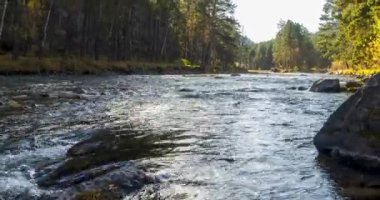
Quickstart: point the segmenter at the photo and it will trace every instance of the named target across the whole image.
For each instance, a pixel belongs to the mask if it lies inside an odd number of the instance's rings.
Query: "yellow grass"
[[[376,66],[366,67],[359,67],[357,66],[353,68],[352,67],[348,68],[345,63],[337,61],[335,62],[333,62],[332,66],[329,71],[335,74],[346,75],[357,76],[366,77],[364,76],[369,76],[380,73],[380,64],[374,65]],[[349,64],[349,66],[353,66],[351,65]]]

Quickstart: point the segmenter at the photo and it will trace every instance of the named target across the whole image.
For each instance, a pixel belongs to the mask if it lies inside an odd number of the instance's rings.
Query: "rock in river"
[[[77,144],[68,150],[67,157],[63,162],[50,164],[42,167],[37,172],[35,177],[39,186],[43,188],[50,188],[57,189],[61,191],[54,195],[67,197],[67,199],[73,199],[73,197],[80,195],[91,195],[91,191],[100,191],[99,195],[112,196],[108,199],[121,199],[126,195],[144,186],[145,184],[154,183],[158,181],[155,177],[147,174],[133,165],[132,161],[144,157],[152,157],[160,155],[176,147],[176,144],[169,143],[165,144],[156,143],[159,137],[161,140],[167,136],[149,135],[144,135],[138,131],[127,130],[117,131],[106,131],[102,130],[95,133],[92,137]],[[49,198],[55,198],[50,195]]]
[[[293,86],[286,89],[291,90],[305,91],[309,89],[308,88],[303,86],[295,87],[297,86]]]
[[[354,93],[355,92],[359,89],[364,85],[364,83],[360,81],[358,81],[352,80],[347,82],[341,86],[341,90],[346,92],[350,92]]]
[[[310,89],[311,92],[318,92],[333,93],[337,93],[341,91],[340,84],[340,83],[339,79],[320,79],[314,83]]]
[[[12,100],[11,100],[9,101],[8,101],[6,105],[10,108],[13,109],[23,109],[24,108],[23,105],[22,105],[16,101]]]
[[[297,88],[299,91],[304,91],[308,90],[308,88],[303,86],[301,86]]]
[[[104,165],[96,167],[70,174],[65,175],[58,179],[51,179],[57,171],[54,171],[47,175],[39,178],[39,185],[43,187],[51,187],[59,189],[59,192],[49,194],[50,198],[59,197],[62,199],[74,199],[84,195],[84,194],[96,191],[98,195],[102,196],[106,199],[121,199],[129,193],[141,188],[146,184],[155,182],[154,178],[147,175],[142,171],[138,169],[132,164],[128,162],[121,162],[117,163],[113,163]]]
[[[370,174],[376,174],[380,175],[380,73],[370,79],[365,86],[360,89],[352,96],[332,114],[323,127],[314,138],[314,144],[320,153],[328,156],[339,163],[362,172]],[[380,180],[372,181],[364,179],[358,185],[363,186],[380,187]]]
[[[60,191],[55,194],[46,194],[48,199],[53,199],[57,196],[64,196],[64,199],[72,199],[79,196],[84,198],[87,195],[93,195],[93,192],[103,197],[98,199],[121,199],[126,195],[142,187],[147,184],[154,183],[158,181],[156,177],[147,174],[135,166],[132,161],[145,157],[155,157],[172,151],[172,149],[187,144],[179,144],[171,143],[171,137],[178,136],[178,131],[162,134],[149,134],[144,131],[136,131],[128,130],[103,130],[97,131],[88,139],[78,143],[68,150],[66,159],[62,162],[49,164],[41,167],[37,172],[35,177],[39,186],[43,188],[56,189]],[[157,143],[161,140],[166,140],[169,142],[161,143]]]

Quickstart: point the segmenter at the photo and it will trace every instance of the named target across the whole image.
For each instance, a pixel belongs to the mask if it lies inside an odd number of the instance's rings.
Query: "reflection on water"
[[[42,101],[35,99],[19,100],[27,108],[22,112],[13,113],[0,116],[0,186],[0,195],[9,199],[14,199],[26,192],[38,195],[42,190],[37,187],[34,178],[35,170],[48,163],[62,161],[66,154],[67,149],[75,145],[67,154],[80,163],[88,161],[89,155],[96,155],[89,160],[94,163],[128,160],[132,159],[140,167],[162,178],[161,184],[149,185],[126,199],[341,199],[342,195],[330,170],[324,168],[323,162],[315,160],[317,153],[312,143],[312,139],[329,115],[347,98],[347,94],[321,94],[286,89],[300,86],[307,87],[323,75],[306,75],[292,74],[287,76],[277,75],[246,75],[239,77],[216,78],[205,76],[125,76],[101,77],[94,76],[82,77],[15,77],[1,78],[0,94],[7,98],[32,92],[58,90],[72,91],[81,88],[86,98]],[[84,154],[87,160],[82,160]]]
[[[357,199],[380,199],[380,174],[370,174],[349,168],[344,165],[340,164],[328,157],[321,155],[317,157],[317,162],[322,171],[328,175],[329,179],[331,179],[335,188],[342,196]]]

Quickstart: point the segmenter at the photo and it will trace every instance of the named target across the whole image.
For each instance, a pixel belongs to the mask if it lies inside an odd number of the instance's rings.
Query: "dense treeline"
[[[324,7],[324,13],[321,18],[322,22],[320,30],[317,34],[317,44],[318,48],[326,58],[343,63],[344,68],[353,69],[380,69],[380,0],[362,0],[358,1],[336,0],[327,0],[327,1]]]
[[[67,58],[72,57],[99,60],[99,59],[117,61],[131,60],[135,61],[168,62],[172,63],[181,60],[186,64],[198,65],[207,71],[212,66],[218,66],[225,70],[234,65],[239,53],[238,48],[240,40],[239,26],[233,16],[235,5],[230,0],[98,0],[2,0],[0,35],[1,50],[2,54],[11,54],[15,60],[20,56],[55,57]]]
[[[314,67],[327,67],[327,62],[321,56],[318,52],[313,43],[312,40],[313,35],[302,25],[289,20],[286,22],[283,21],[279,23],[280,30],[276,37],[274,41],[273,48],[273,58],[274,62],[278,68],[285,70],[296,70],[294,71],[303,70],[301,71],[309,70]]]
[[[279,22],[279,31],[275,39],[266,42],[254,43],[239,33],[239,25],[234,18],[235,5],[229,0],[67,0],[0,0],[0,71],[4,65],[12,69],[13,64],[24,58],[42,59],[53,58],[63,61],[74,59],[102,61],[107,62],[138,62],[179,64],[183,66],[200,67],[205,71],[225,71],[237,66],[246,68],[287,71],[327,68],[332,62],[349,69],[355,68],[380,69],[380,11],[379,0],[346,1],[342,0],[327,0],[321,20],[320,30],[315,34],[311,33],[300,24],[289,20]],[[3,61],[3,55],[12,55],[13,61]],[[55,61],[46,65],[57,65]],[[38,62],[22,65],[33,65]]]
[[[253,57],[253,65],[251,66],[256,66],[264,70],[269,70],[272,68],[274,68],[273,55],[273,41],[269,41],[265,42],[262,42],[257,44],[253,46],[253,50],[251,54]]]
[[[279,31],[275,39],[265,42],[254,44],[249,48],[241,49],[247,53],[243,54],[250,56],[246,59],[247,65],[257,69],[277,69],[281,71],[308,70],[318,68],[326,68],[331,67],[341,69],[347,69],[348,73],[357,73],[361,70],[364,73],[373,73],[380,72],[380,4],[379,0],[365,0],[357,1],[335,0],[327,0],[324,9],[324,13],[321,18],[320,30],[315,34],[308,32],[306,28],[299,24],[291,21],[281,21],[279,24]]]
[[[298,23],[289,20],[279,22],[279,31],[277,34],[275,39],[269,41],[253,44],[248,47],[241,49],[248,58],[245,61],[247,66],[251,66],[251,68],[265,70],[276,69],[280,71],[309,71],[316,68],[322,68],[326,69],[330,63],[328,59],[323,58],[317,49],[315,43],[315,35],[309,32],[305,27]],[[249,45],[248,43],[242,47]]]

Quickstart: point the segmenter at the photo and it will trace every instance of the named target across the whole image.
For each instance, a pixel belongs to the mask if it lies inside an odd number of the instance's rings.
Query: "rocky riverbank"
[[[364,82],[360,80],[351,80],[344,82],[343,82],[338,79],[320,79],[313,84],[310,89],[311,92],[328,93],[350,92],[355,92],[361,88],[364,84]]]
[[[371,190],[371,194],[380,197],[380,190],[377,189],[380,187],[380,163],[380,73],[370,78],[362,88],[361,88],[340,107],[332,114],[323,127],[314,138],[314,143],[320,153],[329,157],[334,161],[351,169],[359,171],[361,175],[360,177],[344,183],[345,188],[355,188],[359,191],[367,190]],[[361,194],[359,193],[351,195],[354,197]]]

